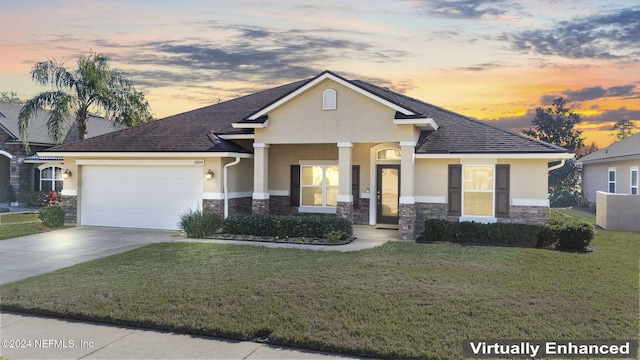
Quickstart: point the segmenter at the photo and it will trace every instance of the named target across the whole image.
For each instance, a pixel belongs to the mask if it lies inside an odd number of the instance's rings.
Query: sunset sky
[[[114,67],[125,71],[148,99],[155,117],[159,118],[193,109],[262,89],[314,76],[327,68],[350,79],[359,79],[382,85],[427,102],[516,131],[530,127],[536,107],[547,107],[555,97],[563,96],[573,110],[583,116],[581,127],[589,143],[593,140],[602,148],[614,140],[609,129],[618,120],[637,120],[640,132],[640,9],[637,0],[376,0],[356,1],[342,0],[302,1],[264,0],[206,1],[126,0],[110,1],[0,0],[0,55],[0,92],[16,92],[24,100],[46,89],[31,82],[29,71],[35,62],[50,59],[64,60],[72,68],[76,57],[92,52],[103,53],[112,59]]]

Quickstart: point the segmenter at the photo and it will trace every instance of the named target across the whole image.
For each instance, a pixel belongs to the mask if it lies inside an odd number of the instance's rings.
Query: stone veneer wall
[[[546,225],[549,221],[549,207],[541,206],[510,206],[510,218],[498,218],[498,223],[518,223],[532,225]]]
[[[65,224],[77,224],[77,196],[62,195],[60,198],[60,205],[65,213]]]
[[[264,215],[270,214],[270,200],[268,199],[252,199],[252,212],[253,214]]]
[[[369,208],[370,204],[369,199],[362,199],[362,197],[359,201],[359,206],[355,206],[353,210],[353,224],[368,225],[369,223]]]
[[[229,199],[229,203],[228,207],[229,215],[247,215],[251,214],[252,210],[252,197],[244,197],[240,198]]]
[[[399,236],[400,240],[410,240],[412,241],[416,239],[415,227],[416,223],[416,204],[399,204]]]
[[[347,219],[350,223],[353,223],[353,204],[350,202],[337,202],[336,212],[336,216],[339,217]]]
[[[222,216],[224,215],[224,200],[203,199],[203,210],[209,210]]]
[[[274,215],[299,215],[297,207],[290,206],[290,196],[271,196],[269,200],[270,213]]]

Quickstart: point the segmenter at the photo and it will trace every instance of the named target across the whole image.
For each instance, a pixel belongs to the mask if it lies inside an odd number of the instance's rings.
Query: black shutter
[[[360,192],[360,166],[358,165],[353,165],[352,168],[352,186],[353,204],[354,208],[359,208]]]
[[[495,193],[496,213],[496,217],[507,218],[509,217],[509,207],[510,173],[510,165],[496,165],[496,186]]]
[[[300,206],[300,165],[290,165],[290,193],[289,195],[290,199],[290,206],[295,207]]]
[[[448,168],[448,216],[461,216],[461,203],[462,181],[462,165],[450,164]]]

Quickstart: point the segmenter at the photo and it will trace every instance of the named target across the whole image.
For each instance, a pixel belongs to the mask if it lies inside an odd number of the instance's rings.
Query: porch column
[[[252,214],[269,214],[269,203],[268,180],[268,151],[269,145],[264,143],[254,143],[254,189],[252,199]]]
[[[337,200],[337,205],[336,212],[338,217],[346,218],[348,220],[353,224],[353,206],[352,183],[352,150],[353,144],[349,142],[341,142],[337,144],[339,151],[339,190]]]
[[[415,166],[414,157],[416,142],[400,142],[401,152],[401,187],[399,202],[399,235],[401,240],[415,240],[416,235],[415,230],[416,215],[414,190],[415,176]]]

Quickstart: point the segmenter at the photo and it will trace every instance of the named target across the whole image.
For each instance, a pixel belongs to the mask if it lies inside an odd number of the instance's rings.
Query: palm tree
[[[75,124],[79,131],[80,140],[84,139],[87,132],[87,124],[90,111],[103,112],[105,116],[116,124],[127,127],[150,121],[152,119],[148,103],[141,92],[137,92],[123,71],[109,69],[109,58],[101,54],[93,53],[87,57],[80,57],[77,61],[77,69],[70,71],[65,68],[63,63],[55,60],[50,60],[36,63],[31,71],[32,80],[42,85],[51,85],[55,90],[41,92],[25,102],[20,112],[18,122],[20,134],[24,142],[25,149],[29,149],[28,132],[29,120],[46,106],[50,109],[50,115],[46,124],[49,135],[56,144],[60,144],[63,139],[63,132],[73,112],[75,116]]]

